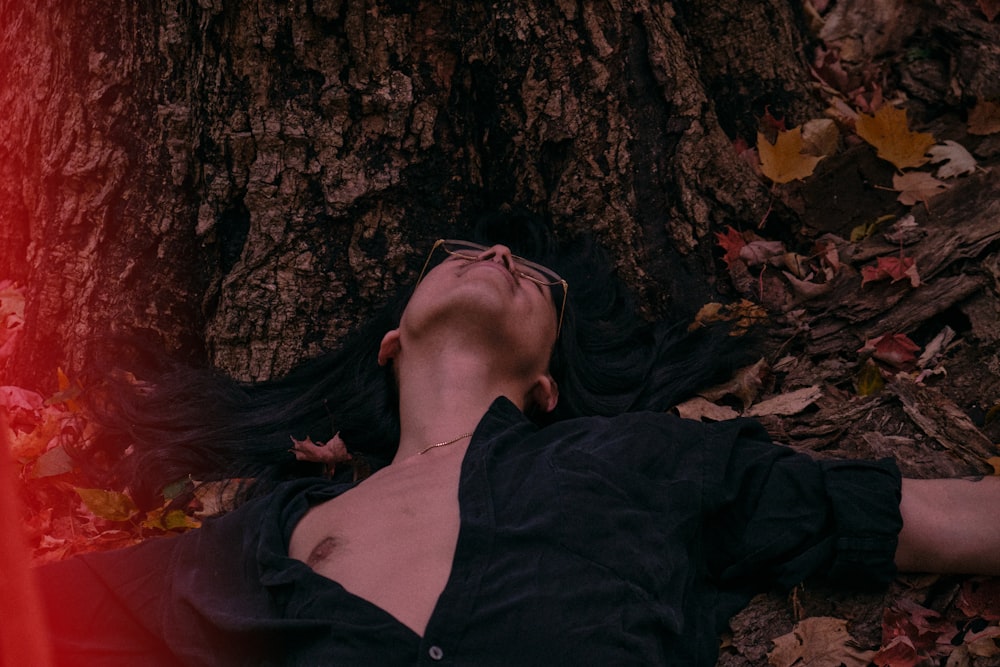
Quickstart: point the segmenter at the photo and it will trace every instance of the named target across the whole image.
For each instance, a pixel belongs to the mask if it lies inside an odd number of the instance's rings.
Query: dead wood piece
[[[775,439],[788,444],[796,449],[815,453],[820,452],[830,455],[826,450],[839,450],[845,434],[858,424],[871,422],[874,412],[889,403],[889,399],[885,394],[861,399],[856,397],[838,401],[827,400],[820,403],[820,411],[816,413],[795,415],[783,418],[775,415],[758,418],[765,426]]]
[[[830,354],[861,341],[881,334],[911,331],[918,325],[970,296],[994,280],[988,271],[955,270],[953,275],[946,275],[946,271],[967,261],[980,258],[1000,242],[1000,173],[985,172],[968,178],[950,191],[934,199],[932,208],[915,210],[916,221],[925,234],[921,241],[902,250],[876,235],[858,244],[853,256],[853,263],[864,264],[878,256],[900,253],[913,258],[923,284],[915,289],[901,281],[895,283],[879,282],[860,287],[861,277],[856,274],[844,274],[837,279],[829,292],[806,303],[806,307],[817,314],[810,324],[812,342],[808,351],[812,354]]]
[[[915,289],[898,286],[886,286],[894,289],[865,292],[860,290],[857,297],[844,299],[839,306],[832,308],[812,324],[808,354],[829,354],[848,349],[862,341],[887,333],[903,333],[912,331],[924,322],[974,294],[986,285],[988,279],[982,275],[963,274],[941,278]]]
[[[936,389],[920,385],[908,380],[900,378],[887,385],[887,389],[901,401],[904,410],[917,427],[941,446],[948,455],[969,469],[965,474],[988,473],[993,469],[985,460],[996,455],[996,448],[962,411],[958,406]]]

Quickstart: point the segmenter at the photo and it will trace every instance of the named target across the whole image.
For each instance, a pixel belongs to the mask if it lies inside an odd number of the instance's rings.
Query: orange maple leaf
[[[856,131],[860,137],[877,149],[878,156],[890,162],[899,169],[919,167],[930,160],[924,153],[937,141],[931,134],[910,131],[905,110],[886,105],[880,108],[873,116],[861,113],[856,122]]]
[[[769,143],[763,133],[758,132],[757,139],[757,147],[761,163],[761,172],[775,183],[787,183],[793,180],[801,180],[811,175],[815,169],[816,165],[822,158],[806,154],[802,152],[804,146],[801,127],[786,131],[779,131],[774,144]]]

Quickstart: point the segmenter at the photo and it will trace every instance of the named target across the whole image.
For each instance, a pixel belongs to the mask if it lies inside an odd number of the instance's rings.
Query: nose
[[[513,272],[514,266],[514,260],[510,248],[501,244],[497,244],[490,247],[479,256],[480,261],[492,261],[503,265],[508,270]]]

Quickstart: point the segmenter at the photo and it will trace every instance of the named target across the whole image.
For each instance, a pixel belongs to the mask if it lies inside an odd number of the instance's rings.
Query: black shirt
[[[307,509],[352,487],[323,480],[298,480],[182,536],[151,540],[126,550],[82,556],[42,569],[58,653],[66,665],[609,665],[712,665],[716,660],[719,630],[757,591],[792,585],[817,572],[861,584],[886,583],[896,572],[892,563],[899,527],[899,473],[892,462],[819,461],[771,443],[758,423],[742,420],[705,425],[663,414],[635,413],[613,418],[581,418],[538,429],[506,399],[498,399],[477,427],[463,462],[459,492],[461,524],[452,571],[422,638],[387,613],[286,555],[291,531]]]

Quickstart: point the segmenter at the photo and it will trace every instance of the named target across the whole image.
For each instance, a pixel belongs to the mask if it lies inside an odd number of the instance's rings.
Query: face
[[[514,257],[506,246],[477,247],[470,245],[449,244],[436,251],[444,255],[444,260],[423,275],[403,314],[401,329],[417,337],[444,327],[446,331],[472,337],[467,342],[489,344],[509,355],[511,364],[547,368],[549,357],[558,334],[565,284],[547,285],[559,279],[545,268]]]

